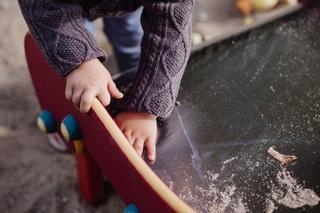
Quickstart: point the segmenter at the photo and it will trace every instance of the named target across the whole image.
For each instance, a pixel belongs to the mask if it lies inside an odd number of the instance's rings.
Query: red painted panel
[[[77,177],[78,177],[79,189],[83,195],[88,204],[94,205],[98,204],[103,198],[104,196],[104,184],[103,175],[100,169],[90,155],[85,149],[84,152],[76,155]]]
[[[120,149],[107,132],[98,117],[92,112],[88,115],[83,115],[76,110],[71,103],[67,101],[64,97],[65,80],[59,76],[47,62],[33,40],[31,35],[27,34],[25,42],[26,55],[30,73],[38,99],[42,108],[50,110],[56,118],[59,124],[67,114],[73,114],[78,121],[82,131],[83,136],[83,140],[87,149],[105,175],[118,193],[127,204],[135,204],[141,212],[174,212],[171,208],[149,185],[144,179],[130,163],[127,158]]]

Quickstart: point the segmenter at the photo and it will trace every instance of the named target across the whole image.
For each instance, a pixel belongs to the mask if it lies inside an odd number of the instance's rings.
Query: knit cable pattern
[[[180,84],[190,52],[191,46],[191,27],[192,23],[191,16],[194,0],[155,0],[153,1],[144,1],[144,11],[142,15],[142,23],[145,34],[142,43],[142,56],[137,75],[124,103],[126,110],[150,113],[160,117],[167,117],[173,109],[179,89]]]
[[[81,63],[92,58],[98,58],[104,61],[105,55],[92,36],[83,26],[81,22],[81,18],[84,12],[88,14],[93,18],[104,15],[115,15],[127,11],[131,11],[143,3],[144,9],[141,20],[144,31],[144,35],[141,46],[142,50],[140,64],[135,79],[124,100],[121,105],[123,109],[130,111],[143,112],[153,114],[159,117],[167,117],[172,110],[178,93],[181,79],[190,53],[191,45],[191,33],[193,0],[101,0],[92,8],[83,8],[86,4],[85,0],[78,1],[46,0],[19,0],[20,7],[28,25],[38,45],[48,60],[61,75],[65,76]]]
[[[59,74],[65,76],[80,64],[89,59],[98,58],[102,61],[104,61],[106,56],[103,50],[99,48],[94,37],[86,30],[82,24],[81,18],[82,16],[82,9],[79,5],[70,3],[64,3],[47,0],[19,0],[20,7],[29,28],[38,45],[49,62]]]

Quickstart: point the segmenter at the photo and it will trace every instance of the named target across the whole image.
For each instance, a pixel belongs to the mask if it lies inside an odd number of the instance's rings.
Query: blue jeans
[[[139,63],[141,50],[140,45],[143,34],[143,31],[141,26],[140,19],[142,11],[142,8],[140,8],[135,11],[126,15],[119,17],[107,17],[103,18],[103,29],[106,35],[111,43],[113,47],[114,52],[118,64],[119,70],[122,73],[130,71],[136,71]],[[94,23],[84,19],[84,25],[89,31],[95,35],[95,27]]]

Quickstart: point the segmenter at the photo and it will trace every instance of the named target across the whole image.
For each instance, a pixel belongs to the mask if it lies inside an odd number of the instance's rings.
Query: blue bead
[[[39,129],[47,133],[53,133],[57,132],[57,126],[56,121],[52,113],[48,110],[43,110],[39,115],[37,121],[37,122]]]
[[[124,213],[139,213],[139,211],[137,207],[133,204],[129,204],[131,205],[128,205],[126,209],[125,208]]]
[[[73,115],[69,114],[63,120],[61,124],[61,131],[63,135],[67,141],[81,140],[82,136],[81,134],[81,130],[79,125],[77,121],[74,117]]]

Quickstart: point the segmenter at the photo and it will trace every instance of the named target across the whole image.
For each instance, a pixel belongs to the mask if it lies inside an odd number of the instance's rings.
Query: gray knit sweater
[[[133,84],[125,96],[124,102],[125,110],[150,113],[160,117],[167,117],[173,109],[178,92],[182,76],[190,53],[191,45],[191,14],[194,0],[92,0],[19,0],[20,7],[31,32],[50,64],[64,77],[80,64],[85,61],[96,57],[102,61],[106,60],[106,55],[98,45],[95,39],[84,27],[81,20],[81,16],[85,15],[92,19],[102,16],[113,16],[134,10],[138,7],[142,5],[144,9],[141,19],[144,35],[141,45],[141,58],[137,73]]]

